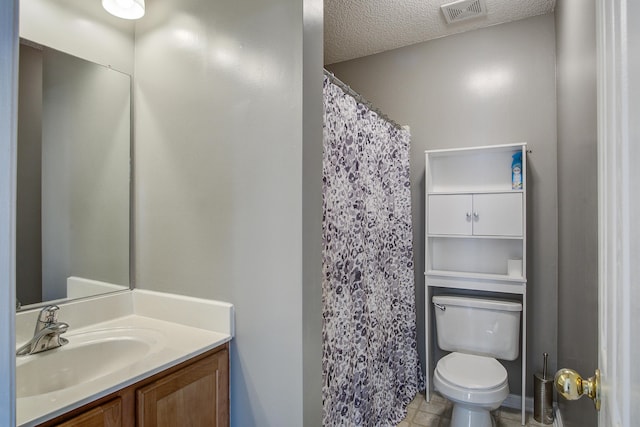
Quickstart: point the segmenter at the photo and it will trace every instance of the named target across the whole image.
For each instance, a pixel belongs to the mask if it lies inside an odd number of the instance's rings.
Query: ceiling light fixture
[[[144,16],[145,12],[145,5],[144,0],[102,0],[102,5],[104,9],[114,16],[131,20],[138,19]]]

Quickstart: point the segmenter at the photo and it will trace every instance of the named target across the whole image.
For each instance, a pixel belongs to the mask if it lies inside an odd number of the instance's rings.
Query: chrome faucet
[[[68,330],[69,324],[57,321],[57,314],[59,307],[55,305],[51,305],[43,308],[40,312],[35,326],[34,335],[31,340],[19,348],[16,352],[17,356],[34,354],[48,350],[60,347],[68,343],[68,340],[59,336]]]

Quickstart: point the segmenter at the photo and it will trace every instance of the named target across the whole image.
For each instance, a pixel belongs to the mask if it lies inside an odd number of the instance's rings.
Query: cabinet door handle
[[[470,220],[472,216],[470,212],[466,212],[466,216],[467,220]]]
[[[477,220],[479,217],[479,215],[477,211],[473,213],[473,217]]]

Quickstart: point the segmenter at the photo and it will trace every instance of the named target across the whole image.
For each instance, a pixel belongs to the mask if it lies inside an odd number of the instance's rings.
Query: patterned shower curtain
[[[344,92],[325,76],[324,85],[323,228],[323,426],[394,426],[404,418],[406,406],[424,385],[417,352],[409,168],[409,132],[396,127]]]

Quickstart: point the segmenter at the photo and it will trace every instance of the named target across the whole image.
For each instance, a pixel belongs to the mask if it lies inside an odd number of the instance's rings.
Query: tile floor
[[[437,393],[433,394],[431,401],[427,403],[423,393],[419,393],[415,398],[408,406],[408,410],[407,417],[396,427],[448,427],[450,423],[450,419],[453,405]],[[521,427],[521,422],[520,410],[507,408],[501,408],[493,412],[496,422],[496,427]],[[532,414],[527,414],[527,427],[535,427],[544,425],[535,421]]]

